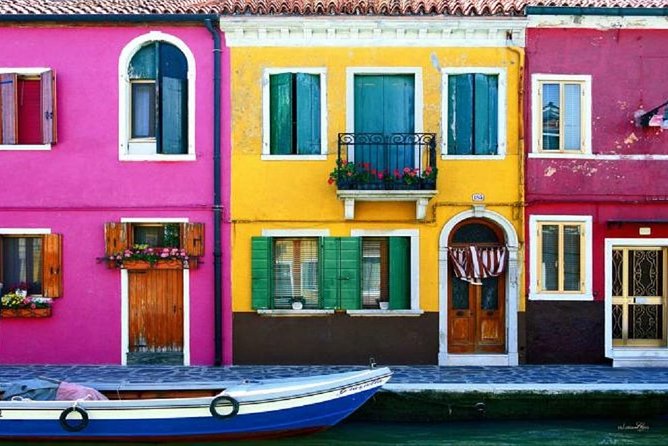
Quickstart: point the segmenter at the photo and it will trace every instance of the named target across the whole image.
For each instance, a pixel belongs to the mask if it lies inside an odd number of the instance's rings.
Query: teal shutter
[[[452,155],[468,155],[473,154],[472,128],[473,118],[473,91],[472,76],[468,74],[448,76],[448,153]]]
[[[293,75],[289,72],[280,74],[270,75],[270,153],[275,155],[282,154],[291,154],[293,137],[292,132],[293,120],[292,109],[293,87],[292,83]]]
[[[296,110],[297,154],[320,154],[321,150],[321,141],[320,137],[321,129],[321,122],[320,117],[321,113],[320,92],[320,76],[315,74],[310,74],[298,73],[296,76],[296,97],[297,105]]]
[[[410,309],[410,239],[406,237],[389,237],[389,299],[390,309]]]
[[[336,309],[339,305],[338,287],[339,277],[339,239],[331,237],[326,237],[322,239],[321,259],[322,263],[322,293],[323,305],[325,309]]]
[[[361,308],[361,237],[343,237],[339,238],[340,254],[340,268],[339,272],[340,276],[340,290],[339,292],[340,296],[341,308],[354,310]]]
[[[187,123],[187,85],[185,80],[167,77],[163,77],[162,81],[161,104],[162,108],[161,153],[168,154],[183,154],[187,153],[186,135]]]
[[[252,246],[251,251],[252,256],[251,261],[251,277],[252,309],[266,309],[270,308],[271,296],[272,249],[272,239],[268,237],[252,237],[251,242]]]
[[[474,148],[475,154],[482,155],[492,155],[497,154],[498,136],[498,76],[494,75],[475,74],[475,78],[474,111],[475,115],[474,122]]]

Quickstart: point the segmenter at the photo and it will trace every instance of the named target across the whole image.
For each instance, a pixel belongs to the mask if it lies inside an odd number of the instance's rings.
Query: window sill
[[[424,313],[423,310],[391,310],[369,309],[363,310],[347,310],[346,312],[349,316],[354,317],[413,317],[420,316]]]
[[[582,159],[595,159],[597,155],[594,155],[589,152],[562,152],[552,153],[538,152],[528,153],[528,158],[547,159],[562,159],[567,158]]]
[[[528,299],[535,301],[592,301],[595,299],[591,293],[577,294],[554,294],[534,293],[530,293]]]
[[[501,155],[452,155],[442,154],[441,159],[445,161],[454,160],[480,161],[489,160],[502,160],[506,159],[505,154]]]
[[[613,367],[668,367],[668,348],[663,347],[612,347],[611,355],[609,356],[613,361]]]
[[[53,146],[50,144],[18,144],[14,145],[10,144],[0,144],[0,151],[50,151]]]
[[[122,154],[118,157],[120,161],[167,161],[171,162],[186,161],[196,161],[196,155],[194,154],[171,155],[159,154],[147,155],[145,154]]]
[[[268,161],[327,161],[327,154],[313,155],[280,155],[262,154],[261,160]]]
[[[282,309],[278,309],[274,310],[257,310],[257,314],[267,317],[297,317],[328,316],[334,314],[336,310],[316,310],[304,309],[300,310]]]

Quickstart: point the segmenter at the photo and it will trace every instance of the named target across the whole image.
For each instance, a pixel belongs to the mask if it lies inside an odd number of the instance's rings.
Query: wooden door
[[[457,278],[449,267],[448,306],[448,353],[506,353],[505,338],[506,316],[505,311],[505,271],[501,276],[483,279],[482,284],[476,285]],[[487,221],[479,219],[465,221],[453,230],[449,246],[454,247],[465,247],[474,244],[480,246],[503,246],[503,236],[499,228]]]
[[[183,269],[147,269],[145,270],[128,270],[129,290],[129,353],[183,353]]]

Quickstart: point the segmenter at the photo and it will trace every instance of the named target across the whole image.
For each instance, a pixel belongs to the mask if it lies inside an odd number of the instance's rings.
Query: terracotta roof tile
[[[526,6],[617,7],[668,7],[668,0],[0,0],[0,14],[203,14],[207,13],[229,15],[305,15],[310,16],[355,15],[409,16],[416,15],[494,16],[523,15]]]

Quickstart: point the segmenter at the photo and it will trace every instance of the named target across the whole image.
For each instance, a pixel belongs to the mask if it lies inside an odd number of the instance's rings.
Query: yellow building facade
[[[330,19],[255,18],[220,19],[230,53],[232,154],[231,169],[233,360],[234,364],[365,363],[371,358],[381,363],[515,365],[519,361],[523,287],[522,265],[523,215],[523,148],[521,119],[524,24],[521,19],[472,18],[460,20],[437,18]],[[501,266],[468,278],[456,276],[456,254],[466,255],[459,265],[478,259],[482,252],[498,256]],[[367,177],[354,173],[366,186],[343,186],[346,167],[355,164]],[[394,145],[391,133],[417,134]],[[386,134],[379,140],[362,140],[368,131]],[[436,175],[435,186],[423,185],[424,179]],[[412,183],[407,165],[421,182]],[[389,299],[389,310],[377,303]]]

